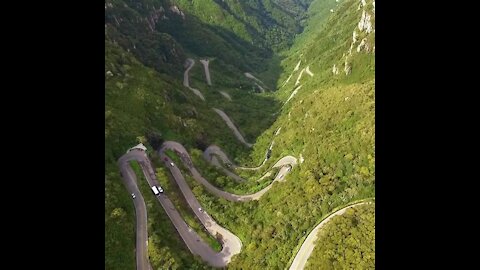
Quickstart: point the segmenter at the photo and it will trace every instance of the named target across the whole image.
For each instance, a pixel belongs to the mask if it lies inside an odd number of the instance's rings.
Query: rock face
[[[367,6],[367,0],[359,0],[359,5],[357,10],[363,9],[360,20],[356,26],[352,33],[352,41],[349,48],[347,52],[343,54],[341,62],[344,58],[344,71],[347,76],[351,73],[352,67],[348,60],[354,52],[354,47],[356,47],[356,52],[359,53],[363,51],[368,53],[370,52],[375,53],[375,46],[368,41],[373,39],[371,39],[371,34],[375,32],[374,20],[375,16],[375,1],[372,1],[372,6]],[[338,73],[338,69],[335,64],[332,69],[332,74],[337,75]],[[371,12],[367,10],[372,7]],[[360,40],[360,43],[357,42]]]
[[[339,70],[334,63],[332,70],[332,72],[334,75],[338,75],[339,74]]]
[[[156,30],[155,29],[157,22],[165,17],[165,11],[163,7],[161,7],[158,9],[153,8],[149,14],[145,19],[149,27],[149,28],[152,32]]]
[[[363,38],[361,42],[358,46],[357,48],[357,52],[360,52],[365,46],[365,50],[368,52],[369,50],[368,45],[366,43],[366,38]]]
[[[347,58],[345,61],[344,69],[345,75],[349,75],[351,72],[351,65],[349,64]]]
[[[170,9],[172,12],[176,14],[181,16],[183,20],[184,18],[185,20],[185,14],[177,7],[179,6],[173,5],[175,6],[171,6]]]
[[[371,19],[371,15],[366,13],[366,12],[367,11],[363,10],[362,16],[360,21],[358,25],[358,27],[360,31],[364,31],[364,29],[366,33],[371,33],[373,29],[372,26]]]

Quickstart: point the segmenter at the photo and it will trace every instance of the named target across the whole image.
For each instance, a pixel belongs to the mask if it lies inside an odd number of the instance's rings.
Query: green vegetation
[[[136,175],[139,188],[144,199],[147,209],[147,228],[149,237],[148,252],[149,258],[153,269],[163,268],[172,269],[183,269],[187,267],[190,269],[210,269],[204,266],[200,259],[188,253],[182,251],[187,248],[180,236],[176,231],[175,228],[161,206],[154,194],[152,193],[139,164],[135,160],[129,163]],[[122,269],[115,266],[111,265],[112,269]],[[135,269],[135,265],[124,269]],[[135,242],[134,234],[132,232],[133,242]],[[130,194],[128,195],[132,201]]]
[[[243,246],[241,253],[228,265],[228,269],[283,269],[289,265],[294,248],[321,217],[350,202],[375,196],[375,71],[373,47],[376,34],[359,31],[358,25],[364,8],[371,14],[372,2],[367,0],[367,7],[356,10],[360,2],[351,0],[337,2],[324,0],[307,1],[293,0],[222,1],[106,0],[113,6],[106,9],[105,71],[105,269],[135,269],[134,210],[130,195],[123,186],[116,161],[131,146],[143,140],[155,149],[165,140],[176,140],[188,149],[195,165],[202,175],[213,184],[225,190],[240,194],[258,190],[271,182],[272,178],[255,183],[277,160],[286,155],[296,156],[300,163],[289,173],[285,182],[276,183],[260,200],[243,203],[228,202],[211,194],[182,169],[189,185],[204,209],[218,222],[240,238]],[[204,269],[206,265],[191,254],[147,187],[141,186],[146,201],[153,200],[148,206],[149,228],[149,252],[154,268],[189,269]],[[358,247],[332,232],[330,244],[313,257],[312,267],[330,267],[367,268],[375,258],[371,256],[360,265],[355,249],[363,249],[373,234],[363,235]],[[201,158],[201,153],[210,143],[220,146],[236,164],[244,166],[259,166],[273,138],[275,142],[271,157],[259,171],[236,171],[249,182],[238,184]],[[160,181],[169,197],[181,208],[192,226],[199,225],[182,201],[178,188],[167,178],[165,169],[153,158]],[[224,110],[254,146],[250,150],[240,143],[212,107]],[[350,228],[371,232],[368,215],[355,212],[348,222],[341,220],[341,235]],[[206,96],[205,103],[182,85],[184,62],[188,56],[197,60],[190,73],[190,84]],[[244,76],[243,72],[251,72],[277,92],[253,93],[251,81]],[[202,66],[198,60],[204,57],[214,58],[210,64],[213,86],[206,85]],[[295,88],[295,82],[301,70],[307,67],[315,74],[313,78],[304,73],[300,82],[302,88],[286,105],[282,106]],[[170,9],[174,2],[185,15],[185,20]],[[356,51],[362,38],[370,50]],[[232,96],[233,101],[228,101],[217,92],[223,90]],[[351,53],[352,33],[356,28],[357,38]],[[338,75],[331,73],[334,64],[340,70]],[[300,69],[291,74],[300,59]],[[173,160],[181,169],[181,163],[172,155]],[[282,126],[280,134],[274,137],[274,132]],[[290,81],[282,87],[283,82],[291,75]],[[304,27],[304,32],[296,35]]]
[[[301,31],[300,20],[303,18],[306,7],[305,3],[301,3],[291,0],[284,1],[266,0],[257,1],[251,0],[246,1],[224,0],[208,0],[200,1],[174,0],[173,2],[178,4],[181,9],[185,10],[194,15],[203,23],[231,31],[243,40],[252,43],[259,43],[263,48],[276,50],[288,48],[286,47],[292,43],[293,35]]]
[[[240,195],[245,194],[251,194],[260,191],[271,183],[278,172],[279,168],[275,168],[270,170],[272,174],[268,177],[266,177],[260,181],[256,182],[261,177],[253,178],[243,178],[247,180],[247,181],[239,183],[225,174],[218,168],[210,165],[202,156],[202,152],[196,149],[192,149],[190,153],[193,163],[195,167],[204,178],[217,187],[228,192]],[[190,171],[186,170],[181,173],[187,173]]]
[[[124,186],[118,172],[118,166],[106,163],[105,190],[105,269],[135,269],[135,222],[134,207],[131,201],[131,197]]]
[[[239,156],[246,155],[247,149],[233,137],[232,133],[220,117],[212,110],[210,106],[200,101],[189,90],[184,88],[179,80],[144,66],[129,53],[113,43],[106,41],[105,67],[106,77],[105,96],[106,100],[105,109],[105,161],[106,165],[105,176],[105,250],[106,254],[105,269],[131,269],[135,266],[134,241],[134,212],[130,196],[123,186],[116,161],[128,149],[142,140],[147,142],[157,148],[165,140],[176,140],[188,147],[204,148],[211,144],[221,145],[228,152]],[[260,110],[263,106],[260,99],[250,104],[258,104],[257,110],[261,116]],[[255,133],[259,133],[263,128],[257,124]],[[166,247],[175,249],[172,243],[167,243]],[[182,248],[182,252],[190,254],[187,248]],[[164,248],[164,246],[156,246],[156,249]],[[174,258],[175,262],[182,264]],[[249,97],[253,100],[253,94]],[[242,118],[238,115],[233,117]]]
[[[375,269],[375,207],[373,203],[372,205],[363,205],[353,208],[348,209],[343,215],[333,217],[319,232],[315,247],[309,259],[305,268],[306,270],[325,269]]]
[[[157,180],[158,178],[165,193],[172,202],[175,207],[178,211],[187,224],[207,243],[216,251],[220,251],[222,248],[218,241],[214,237],[209,234],[195,215],[185,199],[180,189],[173,178],[171,177],[169,172],[163,167],[157,167],[156,170]]]

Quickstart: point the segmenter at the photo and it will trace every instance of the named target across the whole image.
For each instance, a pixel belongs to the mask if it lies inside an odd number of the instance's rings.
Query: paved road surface
[[[224,164],[230,164],[231,169],[253,170],[257,170],[261,168],[265,164],[268,159],[268,149],[265,154],[265,157],[260,165],[256,167],[244,167],[236,165],[231,161],[221,148],[215,145],[211,145],[203,152],[203,157],[213,165],[219,167],[225,171],[228,176],[232,173],[223,167],[218,161],[217,156],[222,160]],[[282,158],[282,159],[286,158],[288,162],[292,164],[296,162],[296,158],[289,156]],[[274,136],[278,136],[282,127],[280,127],[275,131]],[[274,143],[273,138],[269,147],[270,152],[272,150]],[[235,179],[238,180],[240,179]]]
[[[222,166],[217,157],[213,155],[212,155],[210,159],[208,161],[214,166],[219,168],[220,169],[227,175],[233,179],[238,182],[245,182],[246,180],[237,175],[231,171]]]
[[[222,251],[216,252],[193,230],[187,225],[172,203],[163,192],[157,198],[192,254],[197,255],[213,267],[226,267],[234,255],[240,253],[242,246],[240,239],[228,230],[218,225],[214,219],[203,210],[200,210],[201,206],[189,187],[177,166],[170,166],[171,160],[163,153],[167,149],[174,150],[180,157],[185,166],[189,169],[194,179],[204,185],[208,190],[216,195],[231,201],[240,202],[244,201],[257,200],[271,188],[275,181],[285,181],[285,176],[296,163],[296,158],[288,156],[281,159],[272,167],[282,167],[271,185],[256,193],[247,195],[237,195],[220,190],[212,185],[200,175],[194,166],[186,149],[179,143],[171,141],[166,141],[159,151],[161,159],[169,169],[189,205],[202,224],[212,236],[221,235]],[[146,206],[143,197],[138,188],[135,174],[130,166],[129,161],[136,160],[140,165],[150,187],[154,185],[160,186],[150,162],[144,151],[135,149],[122,156],[118,162],[123,180],[128,191],[136,195],[134,201],[136,217],[136,228],[137,232],[136,245],[137,270],[150,270],[151,268],[148,257],[147,247],[148,243]],[[318,231],[334,216],[343,214],[346,209],[371,202],[360,202],[341,209],[333,213],[324,220],[310,233],[293,260],[290,269],[302,269],[313,250]]]
[[[299,69],[301,62],[301,60],[299,60],[299,61],[292,72],[287,79],[282,85],[280,88],[282,88],[289,82],[293,75],[293,73]]]
[[[193,59],[189,58],[188,58],[186,62],[187,68],[184,73],[184,76],[183,85],[188,88],[192,91],[204,101],[205,101],[205,99],[202,93],[197,89],[190,87],[189,82],[189,73],[190,69],[194,66],[195,62]]]
[[[215,156],[219,158],[224,162],[222,163],[231,164],[232,168],[248,170],[257,170],[261,168],[265,163],[267,159],[265,158],[260,166],[256,167],[241,167],[234,164],[222,150],[221,148],[215,145],[211,145],[204,151],[203,156],[207,161],[212,162],[212,158]],[[273,167],[278,167],[288,165],[296,165],[297,161],[296,157],[290,156],[285,156],[278,160]],[[217,164],[212,164],[216,166],[217,166],[218,162]],[[273,144],[273,140],[271,145],[272,146]]]
[[[187,225],[172,203],[165,194],[160,194],[157,198],[187,246],[192,253],[199,256],[213,267],[225,267],[230,261],[232,257],[240,252],[242,245],[239,238],[226,229],[218,225],[204,210],[200,211],[201,206],[194,196],[177,167],[172,167],[168,164],[172,161],[168,160],[164,161],[170,170],[192,210],[208,231],[211,234],[215,237],[218,232],[222,237],[222,251],[216,252],[193,230]],[[128,190],[136,195],[134,202],[136,210],[137,222],[137,237],[136,248],[137,270],[147,270],[151,269],[148,258],[147,247],[147,221],[145,204],[137,185],[135,174],[127,161],[134,160],[138,161],[142,169],[150,187],[154,185],[159,186],[150,162],[143,151],[139,150],[133,150],[120,158],[119,164],[125,184]]]
[[[209,67],[209,60],[207,59],[203,60],[203,59],[199,61],[202,63],[202,64],[204,68],[206,79],[208,85],[212,85],[210,76]]]
[[[300,73],[298,77],[297,78],[296,83],[295,81],[295,86],[297,86],[300,82],[300,80],[305,70],[305,68],[303,68]]]
[[[302,89],[300,88],[304,85],[301,85],[297,87],[292,93],[284,104],[283,103],[282,108],[283,106],[284,105],[294,97],[294,95],[296,95],[299,89]]]
[[[299,61],[295,67],[293,71],[294,72],[298,70],[300,66],[301,62],[301,60],[299,60]]]
[[[290,156],[283,157],[274,164],[273,168],[280,167],[279,171],[271,184],[260,191],[253,194],[239,195],[228,193],[214,186],[200,175],[194,166],[188,153],[181,144],[171,141],[166,141],[159,151],[160,157],[170,171],[190,207],[203,225],[212,236],[220,235],[222,248],[221,252],[216,252],[193,230],[187,225],[172,203],[163,192],[157,198],[183,240],[192,254],[197,255],[213,267],[226,267],[234,255],[239,254],[243,245],[238,237],[226,229],[217,224],[215,220],[204,211],[189,187],[177,166],[170,166],[171,160],[163,153],[167,149],[172,149],[177,153],[196,181],[204,185],[207,190],[216,195],[230,201],[238,202],[258,200],[277,182],[285,181],[285,177],[297,163],[297,158]],[[128,191],[136,196],[134,200],[136,219],[136,264],[137,270],[151,270],[147,249],[148,244],[147,217],[145,202],[143,197],[138,188],[135,174],[130,166],[129,161],[136,160],[140,165],[150,188],[154,185],[160,186],[151,165],[150,161],[142,150],[132,150],[120,158],[118,162],[124,183]],[[344,213],[347,208],[357,206],[351,205],[334,213],[319,224],[308,237],[297,254],[290,269],[302,269],[312,251],[318,230],[332,217]],[[212,145],[205,150],[204,157],[215,166],[222,168],[227,175],[240,182],[245,180],[223,167],[218,159],[229,164],[234,168],[252,170],[256,170],[262,167],[268,159],[266,157],[260,166],[252,168],[246,167],[241,167],[234,165],[223,151],[217,146]],[[213,108],[227,124],[237,138],[248,147],[252,147],[252,144],[246,142],[244,138],[227,115],[221,110]],[[201,92],[189,86],[189,72],[195,63],[193,59],[188,58],[186,64],[183,84],[203,100],[205,99]],[[208,66],[208,60],[201,60],[206,72],[207,83],[211,84]],[[246,76],[263,84],[262,82],[249,73],[245,73]],[[286,102],[291,99],[302,86],[298,86]],[[227,99],[232,100],[227,93],[221,92]],[[259,180],[270,175],[271,171],[262,176]],[[275,132],[275,136],[279,134],[280,128]],[[294,71],[299,69],[300,61]],[[268,149],[272,149],[274,140]],[[299,81],[304,68],[297,81]],[[307,73],[310,73],[307,66]]]
[[[147,226],[147,213],[144,199],[138,188],[135,174],[129,164],[130,160],[145,160],[144,152],[137,150],[133,150],[119,159],[118,162],[123,181],[127,189],[130,194],[134,193],[136,197],[133,201],[135,209],[136,221],[136,270],[147,270],[151,269],[147,251],[147,243],[148,239]]]
[[[232,101],[232,100],[231,96],[227,93],[223,91],[219,91],[224,97],[230,101]]]
[[[284,82],[280,88],[284,87],[289,81],[293,75],[293,74],[294,73],[290,74],[286,81]]]
[[[310,70],[308,65],[305,71],[309,76],[313,77],[314,75]]]
[[[218,188],[213,185],[208,181],[200,175],[200,174],[193,165],[190,157],[186,149],[180,143],[172,141],[167,141],[163,143],[161,148],[159,152],[162,156],[165,150],[169,149],[175,151],[180,157],[185,165],[189,170],[191,174],[196,181],[200,183],[211,193],[230,201],[239,202],[255,200],[259,199],[272,187],[275,182],[280,181],[284,181],[285,177],[294,165],[296,165],[296,158],[290,156],[290,157],[283,158],[276,163],[273,167],[281,167],[275,178],[270,185],[259,191],[255,193],[251,194],[244,195],[240,195],[229,193]]]
[[[305,241],[296,255],[294,260],[292,264],[289,269],[292,270],[300,270],[304,269],[305,265],[313,250],[315,246],[319,230],[334,217],[345,213],[347,209],[366,204],[373,203],[370,201],[366,201],[368,202],[363,201],[352,205],[347,206],[331,214],[326,218],[318,225],[316,226],[308,236]]]
[[[265,89],[260,85],[258,83],[254,82],[255,85],[260,89],[261,93],[265,93]]]
[[[256,82],[254,82],[259,88],[262,92],[263,94],[265,91],[264,87],[265,88],[267,88],[265,84],[260,80],[251,74],[252,73],[247,72],[243,74],[248,78],[256,81]],[[257,83],[255,83],[258,82],[263,85],[263,87]]]
[[[252,73],[247,72],[243,74],[247,77],[247,78],[252,79],[264,85],[265,86],[265,84],[263,83],[264,82],[260,80],[251,74]]]
[[[220,115],[221,118],[225,121],[227,125],[234,133],[234,134],[237,138],[237,139],[248,147],[252,147],[252,144],[245,141],[244,137],[242,135],[237,128],[233,123],[229,117],[223,111],[216,108],[213,108],[213,109],[216,113]]]

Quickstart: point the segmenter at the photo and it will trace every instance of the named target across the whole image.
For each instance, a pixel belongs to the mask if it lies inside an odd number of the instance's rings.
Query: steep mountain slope
[[[246,148],[237,139],[212,108],[210,103],[204,102],[182,85],[180,78],[174,78],[144,66],[129,53],[116,45],[106,41],[105,130],[105,152],[106,174],[105,181],[106,263],[106,269],[133,269],[123,261],[135,262],[132,251],[134,243],[133,209],[130,204],[131,198],[125,191],[120,178],[116,161],[127,149],[139,142],[144,142],[151,150],[157,147],[165,140],[175,140],[181,142],[187,146],[202,149],[211,144],[221,145],[231,153],[239,155],[248,153]],[[194,259],[183,259],[190,256],[187,249],[182,245],[181,240],[177,238],[177,242],[169,242],[165,244],[177,254],[185,254],[177,258],[170,258],[170,253],[160,253],[161,263],[172,259],[180,266]],[[260,97],[253,99],[247,92],[245,99],[252,98],[246,117],[252,114],[268,116],[263,108],[270,107],[271,101]],[[265,116],[265,121],[261,121],[245,130],[257,133],[272,122]],[[169,239],[172,235],[176,235],[173,227],[167,226],[161,230],[157,237]],[[233,110],[230,115],[237,123],[240,118]],[[208,100],[213,100],[215,96],[207,94]],[[240,105],[232,104],[229,108],[235,109]],[[212,102],[215,106],[220,104]],[[164,229],[170,227],[170,231]],[[177,250],[183,246],[183,250]]]
[[[294,35],[301,31],[300,20],[306,5],[301,1],[274,1],[270,0],[256,1],[230,1],[210,0],[200,1],[178,0],[107,0],[105,4],[105,19],[106,39],[118,44],[127,51],[131,51],[142,63],[161,72],[174,74],[182,71],[181,67],[187,55],[196,55],[202,57],[216,57],[221,72],[227,74],[229,78],[235,78],[234,73],[249,71],[259,72],[265,70],[264,62],[273,56],[272,48],[283,48],[290,44]]]
[[[105,213],[106,269],[132,269],[135,261],[134,252],[134,214],[130,198],[121,183],[116,161],[128,148],[142,140],[150,149],[158,147],[164,139],[176,140],[187,146],[202,149],[211,144],[220,145],[234,156],[246,156],[248,152],[211,108],[219,108],[226,112],[241,129],[247,141],[253,141],[273,120],[272,113],[279,108],[275,100],[256,95],[247,89],[252,83],[242,74],[246,71],[253,71],[266,68],[262,63],[272,56],[272,51],[251,44],[235,34],[235,27],[225,29],[214,25],[207,25],[186,10],[182,10],[172,1],[124,1],[114,0],[105,2],[105,96],[106,100],[105,109]],[[157,229],[150,230],[155,239],[171,239],[157,242],[159,250],[151,249],[160,260],[154,260],[154,265],[162,265],[168,261],[179,267],[189,265],[194,259],[183,244],[180,238],[176,237],[175,229],[167,222],[152,221]],[[205,83],[203,70],[198,63],[190,70],[191,85],[200,90],[207,99],[204,103],[182,85],[181,80],[187,57],[199,58],[210,57],[213,87]],[[229,93],[234,102],[225,103],[220,91]],[[256,117],[260,118],[254,124],[249,120]],[[202,2],[213,5],[215,1]]]
[[[375,248],[375,209],[374,205],[363,205],[356,208],[351,208],[343,215],[335,217],[330,222],[325,225],[325,229],[318,235],[317,244],[309,260],[307,261],[306,270],[327,269],[375,269],[375,256],[373,256]]]
[[[105,181],[106,269],[133,269],[135,261],[134,244],[134,214],[130,196],[122,185],[116,161],[128,148],[143,140],[151,152],[165,140],[174,140],[183,144],[191,154],[193,161],[204,177],[220,188],[248,193],[267,186],[272,177],[256,182],[282,156],[293,155],[300,161],[282,183],[275,183],[261,200],[236,204],[218,198],[187,176],[187,180],[199,202],[217,222],[239,237],[244,247],[227,267],[233,269],[276,269],[287,268],[309,230],[333,209],[352,201],[375,196],[374,109],[374,57],[375,23],[374,2],[359,0],[332,1],[320,0],[311,1],[289,0],[226,1],[107,0],[106,5],[106,41],[105,70],[106,74],[105,135]],[[202,261],[192,256],[162,212],[158,211],[147,218],[156,229],[149,230],[152,266],[156,268],[168,265],[174,268],[207,269]],[[235,173],[248,180],[238,185],[218,169],[213,168],[203,159],[201,151],[211,144],[219,145],[236,164],[254,167],[264,161],[266,149],[271,149],[271,156],[259,170],[234,169]],[[254,144],[251,150],[242,144],[212,108],[221,109],[229,116],[247,141]],[[205,102],[181,84],[187,58],[193,58],[196,63],[189,72],[190,84],[205,96]],[[244,72],[250,72],[274,92],[259,93],[254,80],[245,76]],[[212,86],[206,82],[204,70],[199,60],[209,58]],[[169,187],[167,174],[152,154],[153,163],[158,165],[158,178]]]
[[[249,268],[259,264],[264,267],[281,268],[285,267],[284,254],[291,254],[293,246],[299,246],[305,237],[302,233],[307,231],[323,216],[337,206],[359,199],[375,196],[374,112],[375,108],[374,51],[375,30],[374,2],[368,0],[364,6],[362,1],[345,1],[332,6],[327,18],[320,17],[323,10],[317,8],[326,7],[323,1],[314,1],[310,8],[306,28],[289,51],[284,54],[288,56],[282,63],[284,72],[277,83],[279,90],[274,96],[285,103],[275,122],[263,135],[258,138],[252,155],[258,160],[265,153],[260,149],[266,149],[275,131],[281,128],[280,134],[276,136],[271,160],[266,164],[288,153],[300,158],[300,165],[286,178],[292,180],[279,187],[263,201],[253,215],[258,216],[258,220],[249,221],[254,224],[262,224],[259,235],[252,234],[251,242],[256,244],[251,253],[246,252],[240,254],[237,261],[242,268]],[[261,236],[261,232],[274,232],[271,238]],[[248,160],[237,160],[240,164]],[[263,260],[263,254],[270,254]],[[284,203],[281,198],[289,198]],[[280,220],[275,215],[281,216]]]

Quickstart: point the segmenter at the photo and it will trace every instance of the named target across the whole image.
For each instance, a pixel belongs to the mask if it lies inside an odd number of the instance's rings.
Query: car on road
[[[163,193],[164,191],[162,187],[158,186],[158,189],[160,193]]]
[[[198,208],[198,209],[201,213],[203,211],[202,208]]]
[[[172,162],[170,162],[170,164],[173,168],[174,167],[174,163]]]
[[[131,195],[134,200],[136,197],[134,193],[131,194]]]
[[[285,175],[282,174],[278,177],[281,178]]]
[[[158,190],[157,186],[152,186],[151,188],[154,194],[158,196],[160,193],[159,188]],[[163,190],[162,191],[163,193]]]

